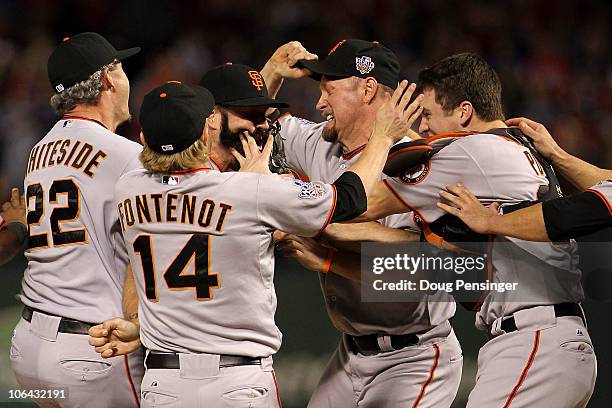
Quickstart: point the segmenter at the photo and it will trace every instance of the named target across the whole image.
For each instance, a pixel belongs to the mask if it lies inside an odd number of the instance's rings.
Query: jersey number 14
[[[180,251],[163,275],[165,281],[169,290],[185,290],[195,288],[197,300],[212,300],[212,288],[220,288],[218,274],[209,272],[209,244],[210,236],[206,234],[194,234]],[[139,235],[133,243],[134,252],[140,255],[143,271],[146,296],[151,301],[158,301],[153,249],[150,235]],[[190,275],[183,275],[183,271],[193,262],[195,262],[195,273]]]

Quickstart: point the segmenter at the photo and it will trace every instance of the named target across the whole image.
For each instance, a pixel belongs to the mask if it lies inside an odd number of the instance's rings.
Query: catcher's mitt
[[[273,149],[270,157],[269,166],[271,172],[279,174],[285,174],[292,173],[287,163],[282,136],[281,135],[281,125],[278,121],[274,122],[270,121],[268,133],[273,137]]]

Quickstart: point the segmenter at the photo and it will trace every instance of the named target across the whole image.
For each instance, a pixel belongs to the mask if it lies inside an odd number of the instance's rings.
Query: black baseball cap
[[[273,99],[269,97],[267,87],[260,73],[255,69],[246,65],[238,64],[228,63],[213,68],[206,72],[200,81],[200,85],[208,89],[214,96],[217,105],[226,106],[246,107],[261,106],[284,108],[289,106],[287,103]]]
[[[358,39],[346,39],[337,43],[323,60],[302,60],[298,63],[312,72],[311,78],[318,80],[323,76],[339,78],[344,78],[353,76],[362,78],[373,77],[380,83],[395,89],[399,83],[400,65],[397,56],[390,50],[376,41],[366,41]]]
[[[212,94],[205,88],[195,85],[189,86],[177,81],[170,81],[154,89],[145,95],[140,112],[140,121],[143,135],[147,145],[156,152],[163,154],[174,154],[189,148],[202,134],[206,119],[212,112],[215,104]]]
[[[86,80],[95,72],[115,60],[121,60],[134,55],[140,51],[140,46],[123,50],[116,50],[102,35],[92,32],[86,32],[65,38],[63,42],[57,46],[48,58],[48,73],[49,79],[56,93],[60,93],[78,83]]]

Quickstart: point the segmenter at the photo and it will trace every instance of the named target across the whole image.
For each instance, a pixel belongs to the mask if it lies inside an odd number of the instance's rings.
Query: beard
[[[228,124],[228,117],[227,113],[222,111],[221,114],[221,123],[220,130],[219,139],[222,145],[227,148],[233,148],[240,152],[244,156],[244,151],[240,139],[241,131],[235,132],[230,131]]]
[[[243,156],[245,155],[240,136],[245,132],[244,130],[236,131],[232,131],[229,129],[227,112],[221,111],[221,121],[219,139],[222,145],[227,148],[234,148]],[[267,133],[263,130],[257,127],[253,135],[251,135],[255,140],[260,149],[261,149],[267,138]]]
[[[322,131],[322,137],[325,141],[333,143],[337,142],[338,138],[338,132],[335,126],[335,125],[331,127],[324,127]]]

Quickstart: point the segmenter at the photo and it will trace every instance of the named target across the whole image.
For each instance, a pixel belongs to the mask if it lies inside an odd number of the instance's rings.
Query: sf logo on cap
[[[362,75],[368,73],[370,73],[375,66],[375,65],[369,56],[363,56],[361,57],[356,57],[356,68]]]
[[[264,84],[262,77],[258,71],[248,71],[248,74],[251,79],[251,82],[254,87],[259,91],[263,88]]]
[[[173,151],[174,149],[174,148],[172,144],[167,144],[169,145],[162,145],[161,147],[162,151],[166,152],[169,151]]]

